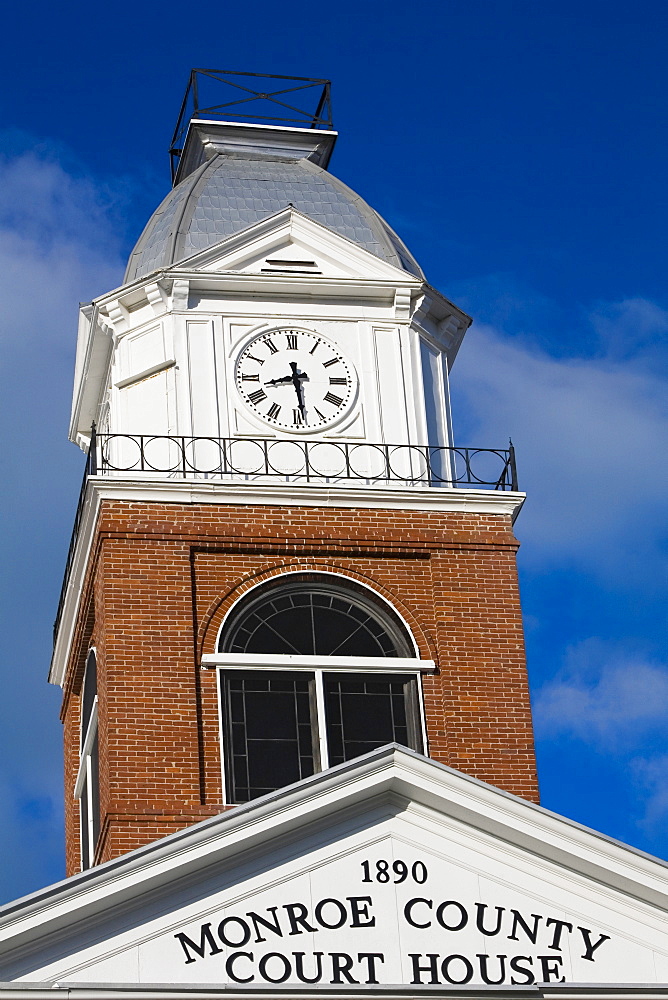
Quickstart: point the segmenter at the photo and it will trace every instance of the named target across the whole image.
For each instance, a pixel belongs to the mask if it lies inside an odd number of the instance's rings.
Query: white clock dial
[[[355,398],[357,383],[353,368],[334,344],[315,333],[296,329],[279,329],[258,336],[243,350],[237,359],[235,377],[240,396],[253,413],[271,425],[299,432],[323,428],[340,419],[350,408]]]

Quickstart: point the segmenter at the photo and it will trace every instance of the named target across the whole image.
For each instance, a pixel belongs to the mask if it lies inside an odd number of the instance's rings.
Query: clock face
[[[298,431],[318,430],[332,424],[346,413],[354,401],[357,382],[352,366],[331,342],[315,333],[294,329],[281,329],[259,335],[238,356],[235,375],[237,387],[242,399],[254,414],[272,426]]]

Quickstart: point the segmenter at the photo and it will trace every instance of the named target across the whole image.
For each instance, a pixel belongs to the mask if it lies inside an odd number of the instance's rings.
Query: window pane
[[[312,774],[314,770],[311,711],[309,689],[313,676],[269,671],[229,672],[223,679],[226,709],[228,751],[232,756],[232,766],[228,768],[228,780],[230,784],[230,801],[237,802],[247,801]]]
[[[368,752],[375,748],[391,742],[409,745],[409,736],[408,713],[415,710],[415,681],[409,677],[376,676],[368,677],[361,675],[325,674],[324,680],[327,732],[330,764],[337,764]]]

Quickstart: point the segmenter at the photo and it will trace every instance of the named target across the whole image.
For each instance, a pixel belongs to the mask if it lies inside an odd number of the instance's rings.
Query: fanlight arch
[[[331,573],[316,572],[312,573],[291,573],[260,584],[237,602],[226,618],[219,635],[218,648],[220,652],[269,653],[289,655],[415,657],[416,645],[406,625],[390,605],[371,590],[346,577]]]

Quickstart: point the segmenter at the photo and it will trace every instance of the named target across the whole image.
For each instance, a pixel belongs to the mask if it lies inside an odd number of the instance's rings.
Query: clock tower
[[[380,215],[327,169],[337,136],[328,117],[329,85],[324,81],[293,81],[294,88],[318,93],[317,109],[302,119],[238,121],[226,104],[201,105],[203,84],[226,84],[231,75],[194,70],[172,146],[174,186],[150,219],[131,255],[123,285],[81,307],[70,436],[88,455],[56,625],[50,680],[63,688],[68,873],[109,860],[201,820],[394,742],[535,802],[537,790],[512,526],[524,498],[517,488],[512,450],[458,447],[452,438],[447,381],[470,318],[432,286],[403,242]],[[257,92],[257,99],[276,104],[275,95]]]

